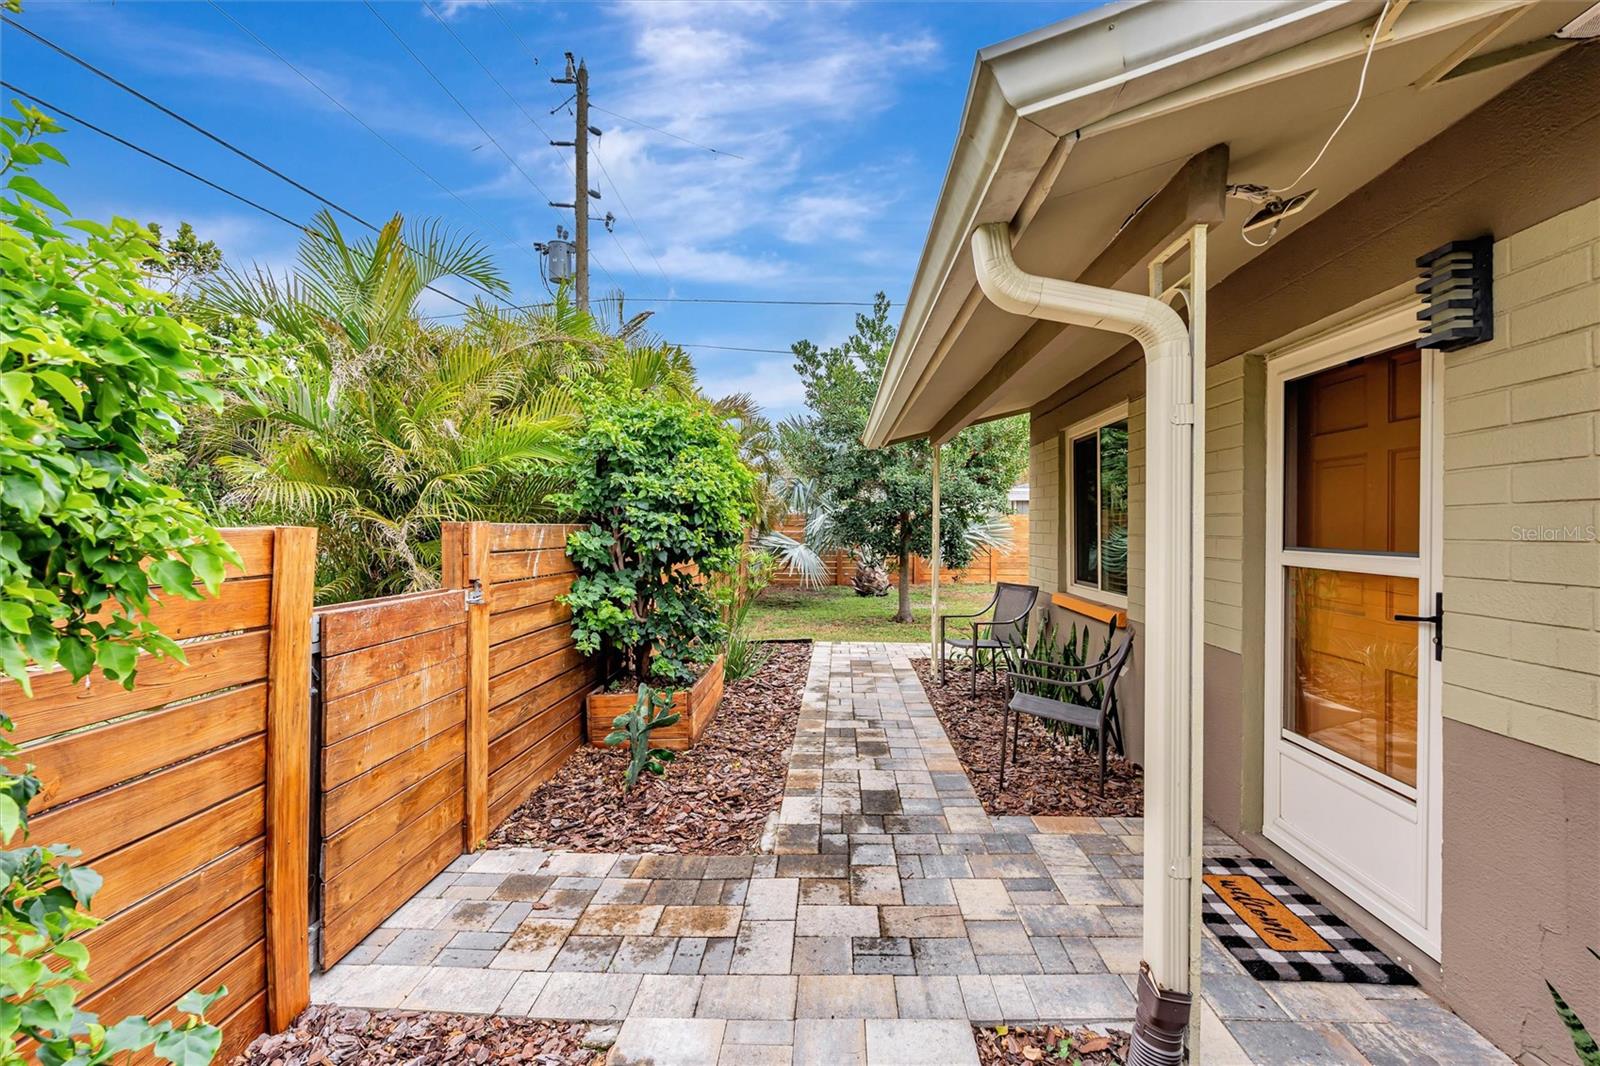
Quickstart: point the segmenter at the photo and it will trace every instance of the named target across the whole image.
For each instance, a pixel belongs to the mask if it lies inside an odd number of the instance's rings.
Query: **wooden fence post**
[[[478,592],[478,602],[469,604],[466,632],[467,673],[465,751],[464,851],[472,852],[486,840],[490,828],[488,810],[489,769],[489,624],[490,620],[489,527],[487,523],[475,522],[464,526],[462,576],[464,586]]]
[[[266,738],[266,862],[265,881],[268,1021],[271,1032],[284,1030],[309,1003],[309,895],[311,714],[310,709],[311,623],[315,590],[316,529],[304,527],[279,527],[274,534],[271,595]]]

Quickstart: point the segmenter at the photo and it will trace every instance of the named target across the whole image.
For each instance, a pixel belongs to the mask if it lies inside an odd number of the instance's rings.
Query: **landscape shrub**
[[[566,548],[579,573],[563,601],[572,611],[575,643],[582,652],[602,655],[606,669],[616,669],[633,684],[682,685],[696,677],[696,667],[713,661],[727,636],[715,580],[738,566],[751,506],[751,474],[741,460],[733,433],[707,408],[641,395],[598,404],[577,444],[571,490],[559,498],[560,507],[588,527],[571,534]]]
[[[66,162],[60,151],[42,137],[60,129],[49,117],[17,104],[21,117],[0,119],[0,328],[0,671],[29,690],[29,664],[45,669],[59,663],[76,680],[95,668],[131,688],[140,651],[182,659],[182,651],[147,619],[152,584],[183,598],[198,599],[197,581],[214,594],[237,555],[177,489],[154,480],[145,468],[150,449],[174,442],[187,409],[218,406],[221,398],[214,382],[246,364],[201,346],[196,329],[167,313],[167,297],[143,285],[142,265],[160,257],[151,232],[122,217],[105,224],[71,217],[66,205],[26,171],[43,161]]]

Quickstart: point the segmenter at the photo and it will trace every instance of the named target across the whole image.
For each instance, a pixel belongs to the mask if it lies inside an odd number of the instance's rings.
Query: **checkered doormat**
[[[1205,860],[1202,911],[1203,921],[1256,980],[1412,985],[1413,977],[1269,863],[1261,859],[1214,858]]]

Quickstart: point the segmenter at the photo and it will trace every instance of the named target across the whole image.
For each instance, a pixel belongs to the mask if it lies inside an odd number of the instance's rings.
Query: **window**
[[[1068,484],[1069,570],[1072,586],[1118,599],[1127,595],[1128,535],[1128,424],[1125,406],[1080,425],[1068,433]]]

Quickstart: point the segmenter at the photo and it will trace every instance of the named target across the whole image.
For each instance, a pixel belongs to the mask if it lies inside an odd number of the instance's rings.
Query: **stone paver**
[[[313,986],[313,1001],[376,1009],[430,1009],[621,1023],[610,1063],[891,1065],[977,1062],[969,1024],[1061,1022],[1131,1026],[1141,942],[1142,819],[990,816],[984,812],[909,662],[925,646],[821,643],[815,647],[783,800],[762,854],[750,856],[596,855],[509,848],[460,857]],[[1257,983],[1206,933],[1201,1020],[1206,1063],[1447,1063],[1471,1066],[1509,1061],[1460,1020],[1414,988]],[[1242,854],[1238,846],[1215,830],[1207,832],[1207,853]]]

